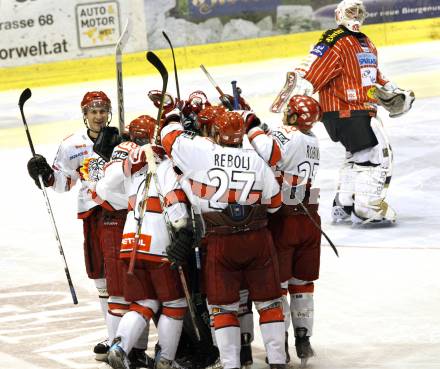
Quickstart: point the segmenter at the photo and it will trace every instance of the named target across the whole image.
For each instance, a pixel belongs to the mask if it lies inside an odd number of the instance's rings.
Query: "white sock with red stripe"
[[[273,300],[262,302],[255,302],[256,307],[260,315],[260,327],[262,338],[264,343],[269,364],[286,364],[285,341],[285,326],[282,305],[280,299]]]
[[[148,324],[142,315],[134,311],[130,311],[123,316],[119,324],[117,331],[116,336],[121,338],[120,347],[128,354],[134,346],[145,329]]]
[[[105,278],[101,278],[99,279],[95,279],[93,280],[98,291],[99,301],[101,310],[104,317],[105,320],[107,316],[108,306],[108,300],[109,296],[107,290],[107,285],[106,280]]]
[[[237,303],[229,305],[216,305],[212,306],[212,311],[214,315],[214,321],[215,333],[217,344],[220,354],[220,358],[224,369],[241,368],[240,357],[241,344],[240,325],[237,316],[237,312],[239,304],[238,300]]]
[[[119,296],[110,296],[108,300],[108,309],[106,317],[106,321],[109,337],[108,337],[110,345],[115,337],[118,326],[121,319],[124,314],[128,312],[130,303],[126,301],[123,297]]]
[[[182,330],[183,324],[183,320],[186,310],[187,305],[184,298],[172,301],[164,302],[162,312],[158,324],[158,335],[161,348],[161,357],[170,360],[174,360]]]
[[[289,282],[290,304],[292,319],[292,324],[294,328],[302,327],[307,328],[307,336],[311,336],[313,333],[314,311],[314,301],[313,296],[314,286],[313,282],[304,281],[293,278]]]

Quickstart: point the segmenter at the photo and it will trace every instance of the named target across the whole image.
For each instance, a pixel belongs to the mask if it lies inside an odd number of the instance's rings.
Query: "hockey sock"
[[[138,313],[134,311],[130,311],[123,316],[120,322],[117,330],[116,337],[120,337],[121,341],[119,345],[124,351],[124,352],[128,354],[134,346],[145,329],[148,324],[144,317]]]
[[[259,309],[260,319],[260,327],[262,338],[264,343],[269,364],[286,364],[285,341],[285,329],[284,318],[282,308],[279,304],[272,304],[269,306],[261,308],[257,305]]]
[[[220,354],[221,361],[224,369],[239,368],[241,367],[240,358],[241,340],[239,322],[235,312],[225,312],[223,313],[215,314],[214,319],[215,333],[217,344]]]

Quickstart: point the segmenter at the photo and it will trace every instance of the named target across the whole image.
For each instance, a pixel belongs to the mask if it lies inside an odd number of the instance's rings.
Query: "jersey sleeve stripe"
[[[177,130],[173,130],[165,135],[162,139],[161,142],[164,149],[168,156],[172,157],[171,156],[172,147],[174,143],[178,136],[179,136],[185,131],[178,129]]]

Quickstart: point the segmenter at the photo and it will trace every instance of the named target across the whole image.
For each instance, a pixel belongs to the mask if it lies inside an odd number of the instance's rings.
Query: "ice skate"
[[[110,366],[114,369],[131,369],[129,360],[126,353],[124,351],[119,345],[119,340],[115,339],[114,344],[113,344],[108,352],[108,362]]]
[[[128,357],[130,364],[130,369],[145,368],[153,369],[154,367],[154,360],[147,355],[146,356],[145,350],[136,348],[133,348],[129,354]]]
[[[301,362],[300,368],[306,368],[308,359],[313,356],[314,356],[314,352],[312,348],[310,343],[309,336],[307,336],[307,328],[295,328],[295,346],[297,355]]]
[[[219,356],[214,363],[204,368],[205,369],[223,369],[223,367]]]
[[[174,360],[164,359],[166,358],[160,358],[159,360],[155,361],[154,369],[185,369],[184,367],[179,364]]]
[[[110,346],[109,345],[108,339],[104,339],[106,340],[100,342],[95,345],[93,350],[95,354],[95,360],[99,361],[103,361],[105,362],[107,361],[107,357]]]
[[[240,357],[241,369],[249,369],[252,367],[253,361],[251,344],[250,340],[252,336],[248,333],[243,333],[241,336],[241,344]]]

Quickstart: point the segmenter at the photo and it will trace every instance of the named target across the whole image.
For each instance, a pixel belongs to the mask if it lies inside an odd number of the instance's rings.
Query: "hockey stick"
[[[153,52],[149,51],[146,56],[148,61],[158,70],[162,77],[163,82],[161,103],[159,108],[153,141],[157,144],[157,137],[160,119],[162,114],[164,100],[168,79],[168,71],[161,61]],[[185,275],[182,266],[178,264],[178,271],[181,282],[189,310],[192,324],[199,342],[201,339],[199,330],[197,326],[195,312],[187,284]],[[169,235],[172,240],[173,236],[173,231],[170,220],[168,218],[165,208],[163,196],[160,187],[158,178],[155,171],[153,174],[162,210],[166,212],[164,215]],[[150,163],[155,166],[155,162],[154,155],[147,155],[148,166],[150,167]]]
[[[314,220],[312,216],[306,207],[300,200],[295,197],[301,207],[306,214],[315,226],[321,233],[326,239],[333,250],[337,257],[339,257],[339,255],[336,247],[331,240],[326,234],[318,223]]]
[[[170,47],[172,53],[174,70],[176,87],[177,97],[177,98],[180,102],[180,93],[178,77],[176,62],[174,51],[171,41],[168,36],[164,31],[162,31],[163,35],[167,41]],[[200,253],[198,245],[196,244],[194,248],[196,260],[196,265],[198,270],[202,269],[201,268]],[[193,208],[191,205],[191,211],[192,225],[194,233],[195,234],[196,234],[195,213]],[[180,119],[182,123],[182,112],[180,112]]]
[[[119,125],[119,129],[121,135],[125,128],[124,106],[123,85],[122,60],[122,52],[126,45],[128,39],[130,35],[131,27],[129,20],[127,20],[126,24],[120,37],[117,42],[115,50],[116,67],[117,83],[118,109]]]
[[[219,92],[220,96],[220,100],[230,111],[234,110],[232,105],[224,93],[214,80],[202,63],[200,66],[200,67],[207,77],[208,79],[211,83],[216,89]]]
[[[171,41],[168,36],[164,31],[162,31],[163,35],[167,41],[170,47],[172,53],[174,69],[175,78],[177,97],[180,102],[180,92],[178,78],[176,62],[174,51]]]
[[[46,207],[50,217],[53,228],[54,233],[58,246],[61,257],[62,256],[64,263],[64,268],[66,276],[69,286],[72,298],[74,304],[78,304],[78,300],[76,294],[71,278],[67,263],[62,246],[58,231],[53,214],[48,196],[43,181],[41,174],[38,178],[39,179],[40,187],[43,193],[45,199]],[[23,123],[25,128],[26,133],[29,144],[33,157],[37,156],[36,155],[32,140],[25,117],[23,108],[25,103],[32,95],[30,88],[26,88],[21,94],[19,100],[19,106]]]

